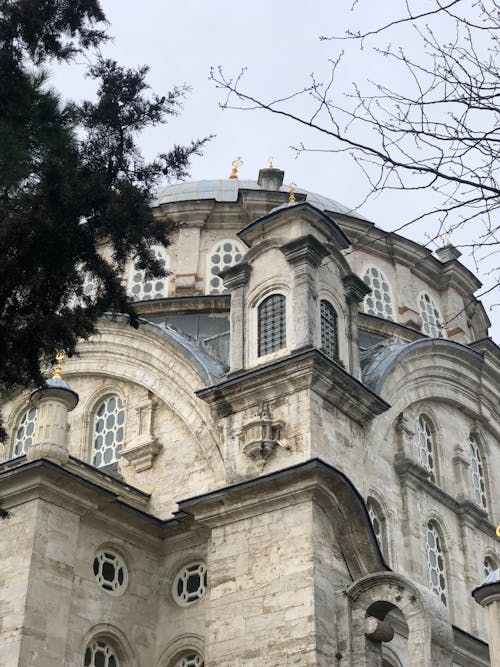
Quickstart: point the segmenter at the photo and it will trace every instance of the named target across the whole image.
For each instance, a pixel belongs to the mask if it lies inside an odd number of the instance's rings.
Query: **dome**
[[[167,185],[159,189],[152,205],[159,206],[172,203],[212,199],[219,202],[237,202],[240,190],[263,190],[257,181],[244,179],[216,179],[210,180],[190,181]],[[346,215],[362,219],[367,219],[350,208],[334,200],[298,187],[295,191],[295,195],[305,195],[306,201],[322,211]],[[280,192],[288,193],[288,186],[280,186]]]

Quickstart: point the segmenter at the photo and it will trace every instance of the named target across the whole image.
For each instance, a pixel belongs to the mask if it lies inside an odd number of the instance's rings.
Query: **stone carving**
[[[237,434],[238,439],[243,453],[256,462],[263,461],[267,461],[272,455],[277,445],[284,446],[280,440],[281,434],[284,424],[282,420],[273,420],[267,407],[262,403],[249,419],[243,423],[241,429]]]

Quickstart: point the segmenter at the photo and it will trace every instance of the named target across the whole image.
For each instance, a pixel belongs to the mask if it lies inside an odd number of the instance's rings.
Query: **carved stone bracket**
[[[152,467],[154,459],[162,449],[162,445],[150,434],[137,437],[134,441],[129,442],[126,449],[122,451],[122,457],[135,467],[136,472],[141,472]]]
[[[280,440],[281,434],[284,424],[281,420],[273,420],[268,410],[265,406],[261,405],[257,411],[246,421],[242,425],[241,430],[236,434],[238,438],[243,453],[256,462],[261,462],[269,459],[278,445],[284,446]]]

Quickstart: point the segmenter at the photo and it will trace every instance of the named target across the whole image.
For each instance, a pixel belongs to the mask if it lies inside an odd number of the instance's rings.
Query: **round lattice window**
[[[191,654],[186,655],[179,660],[175,663],[174,667],[204,667],[204,661],[202,657],[198,654],[194,653],[189,653]]]
[[[128,581],[128,574],[127,567],[123,559],[119,555],[112,551],[106,549],[98,552],[94,558],[93,567],[93,572],[97,582],[100,587],[107,592],[113,595],[120,595],[125,591]]]
[[[94,641],[86,649],[84,661],[84,667],[119,667],[119,662],[116,654],[112,647],[104,641]]]
[[[94,443],[93,464],[97,467],[101,467],[119,461],[124,438],[125,411],[123,403],[119,397],[115,395],[110,395],[97,408],[94,419]]]
[[[35,408],[28,408],[21,416],[19,420],[14,439],[14,456],[20,456],[26,453],[28,447],[32,445],[36,426],[37,416],[37,412]]]
[[[363,277],[364,282],[371,288],[372,292],[364,297],[364,312],[376,316],[387,319],[392,320],[394,315],[392,295],[392,291],[389,283],[384,274],[377,268],[373,266],[367,268]]]
[[[204,563],[197,562],[184,566],[176,577],[173,586],[173,595],[176,602],[182,606],[187,606],[199,600],[205,593],[207,586],[207,569]]]
[[[134,266],[131,270],[129,277],[129,291],[134,301],[142,301],[163,298],[168,296],[168,277],[166,276],[147,279],[145,270],[139,269]],[[164,248],[160,246],[155,246],[150,249],[158,262],[162,270],[168,271],[168,257]]]
[[[428,293],[424,292],[419,297],[418,303],[421,317],[422,317],[422,331],[427,335],[435,338],[444,336],[444,332],[442,324],[442,319],[437,304]]]
[[[223,282],[219,275],[220,272],[234,265],[242,260],[244,253],[243,246],[234,240],[228,239],[216,244],[212,249],[208,257],[207,270],[207,292],[214,295],[226,293]]]

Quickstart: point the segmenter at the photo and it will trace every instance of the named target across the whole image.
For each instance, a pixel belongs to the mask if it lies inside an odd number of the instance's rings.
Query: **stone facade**
[[[282,186],[283,172],[267,168],[256,181],[205,181],[171,186],[158,193],[156,215],[179,223],[164,257],[171,275],[153,285],[131,268],[124,281],[138,296],[143,325],[136,331],[119,315],[103,319],[97,335],[80,345],[79,355],[64,362],[63,377],[42,389],[9,397],[2,409],[10,435],[0,466],[0,538],[3,564],[0,591],[0,667],[48,667],[282,667],[480,667],[489,665],[487,617],[498,618],[498,601],[486,611],[470,596],[489,572],[500,567],[500,547],[494,531],[500,512],[500,350],[487,336],[488,321],[482,305],[473,297],[479,281],[458,261],[459,252],[449,245],[434,254],[410,240],[384,231],[330,199],[298,190],[293,204]]]

